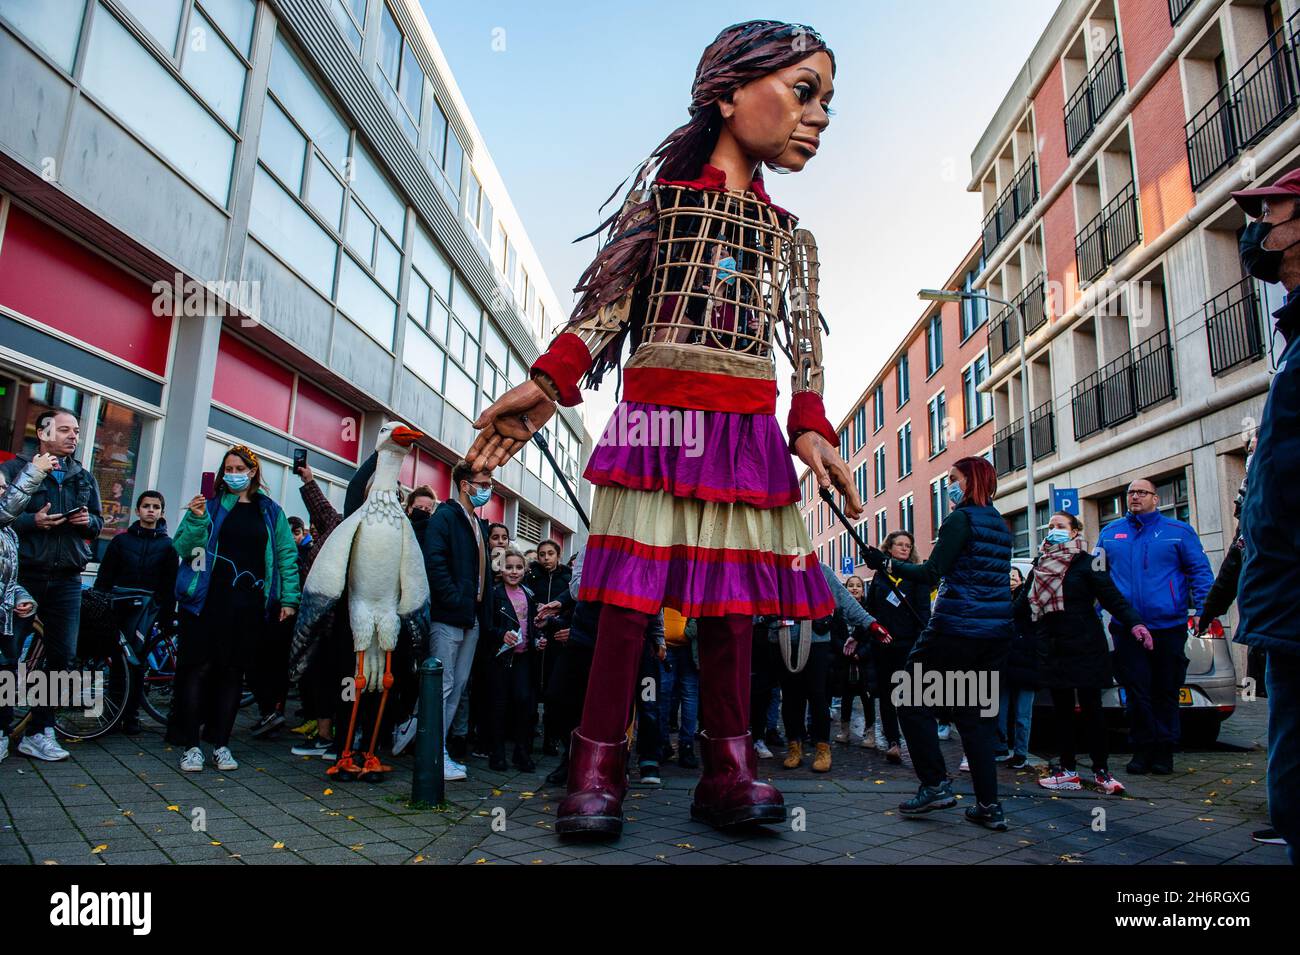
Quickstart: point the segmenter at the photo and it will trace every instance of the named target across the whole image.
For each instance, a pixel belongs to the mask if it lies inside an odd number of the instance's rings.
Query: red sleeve
[[[558,336],[546,351],[532,364],[531,370],[544,372],[556,385],[560,396],[559,403],[565,406],[575,406],[583,400],[577,383],[592,365],[592,358],[584,341],[575,334],[566,332]]]
[[[814,391],[801,391],[793,394],[787,422],[787,430],[792,454],[796,439],[804,432],[813,431],[824,437],[833,447],[837,447],[839,442],[838,435],[826,416],[822,397]]]

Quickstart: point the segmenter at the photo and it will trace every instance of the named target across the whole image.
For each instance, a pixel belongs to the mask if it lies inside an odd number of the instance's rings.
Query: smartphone
[[[201,491],[201,495],[206,499],[212,499],[215,495],[216,472],[203,472],[202,476]]]
[[[302,469],[307,466],[307,449],[301,448],[295,448],[293,456],[293,465],[292,469],[294,474],[301,474]]]

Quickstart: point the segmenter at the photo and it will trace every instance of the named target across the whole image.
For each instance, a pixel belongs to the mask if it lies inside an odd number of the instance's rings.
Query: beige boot
[[[829,743],[819,742],[815,746],[815,753],[812,765],[812,771],[820,773],[830,772],[832,762],[832,755]]]
[[[787,755],[783,762],[783,766],[788,769],[800,768],[802,761],[802,745],[800,741],[795,740],[789,742]]]

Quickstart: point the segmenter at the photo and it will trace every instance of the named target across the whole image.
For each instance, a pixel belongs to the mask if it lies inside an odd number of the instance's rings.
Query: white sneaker
[[[195,746],[186,750],[180,762],[180,769],[184,772],[201,772],[203,768],[205,759],[203,751],[199,747]]]
[[[959,770],[961,772],[970,772],[969,762],[967,757],[964,755],[960,763]]]
[[[952,728],[951,724],[941,723],[938,726],[937,736],[939,740],[944,741],[949,740]]]
[[[0,762],[7,758],[9,754],[10,743],[7,731],[0,731]]]
[[[62,748],[55,738],[55,732],[52,726],[42,732],[26,736],[19,742],[18,751],[31,757],[47,761],[59,761],[69,758],[69,752]]]
[[[444,780],[449,781],[455,781],[467,779],[467,774],[465,768],[457,764],[453,761],[448,756],[444,756]]]
[[[417,732],[417,719],[413,716],[393,729],[392,756],[400,755],[415,737]]]
[[[769,759],[774,758],[772,752],[762,739],[755,741],[754,747],[757,757],[763,759]]]
[[[239,764],[236,760],[228,747],[220,747],[214,750],[213,756],[216,767],[220,771],[233,771],[239,769]]]

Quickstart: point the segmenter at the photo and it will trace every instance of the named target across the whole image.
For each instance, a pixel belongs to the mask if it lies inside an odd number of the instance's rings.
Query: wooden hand
[[[555,413],[556,405],[535,381],[531,379],[508,391],[482,412],[473,425],[480,433],[466,454],[466,459],[476,473],[491,471],[505,464]]]
[[[798,437],[794,445],[795,452],[802,462],[812,470],[819,487],[834,487],[843,494],[845,514],[851,519],[857,519],[863,512],[863,506],[853,482],[851,471],[836,449],[819,434],[813,431],[806,431]]]

